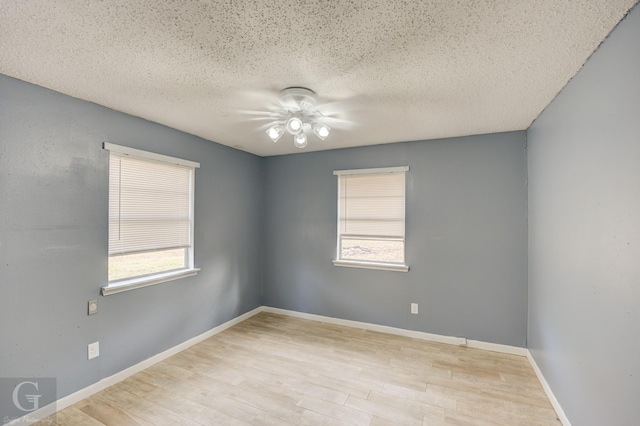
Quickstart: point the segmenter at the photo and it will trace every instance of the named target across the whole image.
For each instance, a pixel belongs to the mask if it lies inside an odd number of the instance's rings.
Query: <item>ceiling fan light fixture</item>
[[[303,124],[300,118],[296,117],[291,117],[287,122],[287,130],[290,134],[295,135],[302,133],[303,129]]]
[[[319,139],[324,140],[327,138],[331,130],[332,129],[328,126],[322,123],[315,122],[312,127],[313,132]]]
[[[300,133],[294,136],[294,145],[299,148],[303,148],[307,146],[307,138],[303,131]]]
[[[284,127],[280,124],[276,123],[267,129],[266,133],[271,139],[274,143],[278,141],[283,134],[284,132]]]
[[[282,108],[279,114],[273,114],[274,118],[281,117],[278,121],[273,122],[266,132],[273,142],[278,141],[283,133],[287,132],[293,136],[294,145],[298,148],[303,148],[307,146],[308,142],[308,135],[312,132],[321,140],[325,140],[329,136],[331,129],[329,126],[323,123],[325,116],[316,107],[315,93],[309,89],[301,87],[290,87],[280,91],[280,103]]]

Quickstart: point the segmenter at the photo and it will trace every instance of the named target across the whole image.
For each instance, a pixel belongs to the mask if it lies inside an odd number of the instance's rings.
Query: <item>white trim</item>
[[[62,398],[23,417],[16,419],[7,425],[21,425],[32,424],[68,407],[105,389],[174,355],[235,325],[263,311],[263,306],[261,306],[226,322],[184,342],[117,373],[88,386],[74,393]]]
[[[188,233],[189,245],[185,247],[185,268],[178,271],[165,271],[143,277],[133,277],[126,279],[109,282],[101,290],[103,296],[144,287],[190,276],[196,275],[200,269],[194,267],[194,224],[195,220],[194,216],[195,188],[195,168],[200,167],[200,163],[136,149],[104,142],[103,149],[108,150],[112,153],[127,156],[137,157],[148,163],[153,162],[163,163],[163,167],[167,167],[170,165],[178,165],[183,172],[188,172],[189,182],[189,228]],[[111,177],[109,184],[111,192]]]
[[[392,174],[405,174],[405,178],[403,192],[403,214],[403,233],[406,233],[406,173],[409,169],[409,166],[399,166],[397,167],[371,168],[367,169],[336,170],[332,173],[338,177],[337,222],[336,253],[336,260],[332,260],[334,266],[381,270],[405,272],[409,272],[409,266],[402,264],[396,264],[381,262],[374,262],[358,261],[341,259],[342,251],[341,247],[343,238],[349,234],[341,234],[342,212],[342,197],[341,188],[342,176],[359,175]],[[403,255],[406,256],[406,252],[405,235],[391,238],[398,238],[402,240]],[[351,236],[355,239],[359,238],[356,234]],[[388,236],[381,238],[389,238]]]
[[[409,171],[409,166],[402,166],[398,167],[392,167],[376,168],[362,169],[340,170],[334,171],[333,174],[338,176],[347,175],[370,174],[395,173],[403,173]]]
[[[409,272],[409,266],[402,264],[385,263],[375,262],[369,262],[349,260],[333,260],[333,265],[337,266],[355,268],[371,269],[392,271],[403,272]]]
[[[341,218],[341,213],[342,209],[340,199],[341,201],[343,195],[341,189],[341,180],[339,177],[337,180],[337,194],[338,196],[336,204],[337,206],[337,223],[336,229],[337,233],[336,238],[336,254],[335,256],[338,260],[341,256],[341,246],[342,242],[341,237],[341,226],[340,222]],[[336,173],[334,170],[334,176]]]
[[[188,277],[197,275],[201,268],[190,268],[188,269],[184,269],[160,273],[148,276],[134,278],[113,282],[108,285],[101,288],[101,295],[106,296],[149,286]]]
[[[106,142],[103,142],[103,149],[115,152],[122,155],[143,158],[173,164],[194,168],[199,168],[201,163],[192,161],[150,152],[127,147]]]
[[[534,371],[554,409],[556,413],[558,418],[563,426],[572,426],[569,420],[556,397],[555,396],[544,376],[538,366],[529,349],[526,355]]]
[[[190,235],[189,234],[190,243],[188,249],[187,247],[188,263],[187,267],[194,270],[195,264],[195,258],[194,254],[195,250],[195,209],[194,205],[195,201],[195,168],[190,173],[190,195],[189,199],[190,203],[189,209],[190,231],[189,229]]]
[[[458,337],[446,336],[380,325],[337,318],[305,313],[266,306],[263,306],[263,311],[266,312],[322,322],[390,334],[423,340],[454,345],[458,347]],[[526,357],[528,352],[526,348],[512,346],[472,340],[467,340],[466,347]]]

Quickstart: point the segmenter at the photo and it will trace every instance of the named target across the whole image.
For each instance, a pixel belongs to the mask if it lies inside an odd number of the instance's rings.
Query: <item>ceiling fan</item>
[[[315,93],[309,89],[301,87],[292,87],[284,89],[280,93],[280,102],[282,106],[288,113],[285,121],[277,121],[268,128],[266,132],[269,137],[273,142],[277,142],[286,131],[293,136],[294,145],[299,148],[304,148],[307,144],[307,137],[305,131],[309,129],[321,140],[325,140],[328,136],[331,130],[329,126],[323,122],[325,117],[316,107]]]
[[[316,93],[310,89],[303,87],[288,87],[279,92],[275,101],[272,93],[259,96],[257,92],[252,93],[255,99],[261,98],[267,110],[255,111],[244,111],[253,115],[258,115],[257,119],[270,121],[267,125],[266,134],[274,143],[287,133],[292,136],[294,145],[299,148],[304,148],[308,143],[308,136],[314,135],[321,140],[325,140],[334,128],[342,128],[349,127],[354,123],[335,117],[334,114],[343,114],[347,108],[345,101],[340,101],[321,104],[318,103]]]

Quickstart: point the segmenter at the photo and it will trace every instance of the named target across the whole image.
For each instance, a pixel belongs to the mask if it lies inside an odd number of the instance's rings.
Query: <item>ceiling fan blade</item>
[[[235,113],[253,117],[263,117],[268,118],[273,117],[277,117],[281,114],[276,110],[256,110],[239,108],[230,109]]]
[[[358,127],[358,124],[350,120],[334,117],[329,117],[325,116],[321,121],[323,123],[327,125],[331,128],[334,129],[349,130]]]
[[[234,112],[234,113],[241,114],[249,116],[268,116],[272,115],[272,112],[264,110],[254,110],[239,108],[234,108],[230,110]]]
[[[242,121],[251,122],[266,121],[270,123],[272,123],[277,121],[279,122],[284,120],[282,120],[277,118],[269,117],[253,117],[251,118],[246,118]]]
[[[239,122],[246,121],[246,122],[253,121],[266,121],[270,122],[283,121],[287,118],[287,113],[280,107],[277,108],[266,108],[263,110],[240,108],[230,108],[225,113],[225,117],[230,120]]]
[[[252,90],[238,90],[230,91],[226,96],[226,103],[233,112],[248,112],[250,115],[253,112],[266,112],[268,113],[281,111],[282,109],[277,92],[263,89],[256,89]]]

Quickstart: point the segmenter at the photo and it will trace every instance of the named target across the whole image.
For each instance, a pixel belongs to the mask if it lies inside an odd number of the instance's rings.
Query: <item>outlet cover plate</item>
[[[88,301],[88,315],[92,315],[97,313],[98,311],[98,303],[97,299],[93,299]]]
[[[99,342],[95,342],[88,345],[88,358],[89,360],[95,358],[99,356]]]
[[[416,303],[411,303],[411,314],[417,314],[419,313],[418,304]]]

